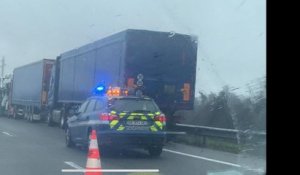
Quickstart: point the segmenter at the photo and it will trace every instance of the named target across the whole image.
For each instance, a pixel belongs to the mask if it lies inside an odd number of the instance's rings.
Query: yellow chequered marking
[[[155,123],[161,130],[163,126],[163,124],[159,121],[155,121]]]
[[[112,111],[109,113],[113,114],[116,114],[116,111]]]
[[[147,120],[147,117],[145,116],[141,116],[141,120]]]
[[[122,125],[120,125],[117,130],[120,131],[124,130],[126,128]]]
[[[134,118],[134,116],[130,116],[126,119],[131,120],[135,119]]]
[[[152,125],[150,128],[151,131],[157,131],[157,128],[156,127]]]
[[[110,123],[110,127],[113,128],[118,122],[118,120],[112,120]]]
[[[129,115],[145,115],[142,113],[132,113]]]

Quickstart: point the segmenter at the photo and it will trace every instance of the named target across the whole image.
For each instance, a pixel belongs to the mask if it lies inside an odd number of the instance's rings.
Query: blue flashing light
[[[96,86],[96,88],[94,90],[94,94],[98,95],[102,95],[106,93],[106,89],[104,85],[100,85]]]
[[[103,91],[105,89],[104,86],[99,86],[95,89],[98,91]]]

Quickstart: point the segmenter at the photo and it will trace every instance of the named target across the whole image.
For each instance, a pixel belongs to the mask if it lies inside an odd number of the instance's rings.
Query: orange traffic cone
[[[99,151],[96,132],[95,130],[92,130],[90,137],[90,142],[88,156],[86,167],[86,170],[101,170],[100,152]],[[102,172],[87,172],[89,171],[85,172],[85,175],[103,175]]]

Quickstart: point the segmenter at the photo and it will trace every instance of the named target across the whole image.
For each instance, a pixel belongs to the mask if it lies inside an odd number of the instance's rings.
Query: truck
[[[144,30],[128,29],[63,53],[57,56],[55,60],[46,59],[14,69],[13,78],[11,85],[11,97],[9,110],[13,117],[23,117],[31,121],[45,119],[49,126],[57,124],[64,129],[67,120],[75,109],[84,101],[91,96],[95,95],[93,90],[100,84],[104,84],[107,88],[114,87],[127,91],[132,94],[148,96],[153,98],[167,118],[167,127],[170,128],[174,122],[173,114],[179,110],[189,110],[193,109],[195,90],[196,69],[197,61],[197,37],[188,35],[175,33]]]
[[[47,105],[48,99],[47,101],[49,87],[49,83],[51,74],[51,70],[55,60],[47,59],[43,59],[43,60],[26,65],[14,69],[13,74],[12,82],[10,85],[10,99],[8,111],[10,116],[14,118],[23,118],[23,117],[31,122],[46,119],[47,110]]]
[[[168,127],[171,127],[174,122],[173,114],[178,110],[188,110],[193,109],[195,90],[196,69],[197,61],[197,37],[181,34],[166,32],[162,32],[143,30],[128,29],[72,50],[60,54],[56,59],[52,69],[49,85],[47,108],[47,122],[50,127],[56,123],[63,128],[65,127],[67,118],[71,116],[73,110],[94,93],[93,89],[99,84],[104,84],[108,87],[118,87],[121,89],[126,89],[132,93],[148,96],[153,98],[163,112],[167,115]]]

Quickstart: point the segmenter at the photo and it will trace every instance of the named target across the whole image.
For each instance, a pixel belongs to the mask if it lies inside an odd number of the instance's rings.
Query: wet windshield
[[[105,175],[117,174],[140,175],[179,175],[264,174],[266,170],[266,105],[267,97],[266,80],[266,0],[96,0],[78,0],[74,1],[58,0],[0,0],[0,174],[9,175],[48,175],[89,174],[88,170],[95,169]],[[107,96],[116,98],[108,109]]]

